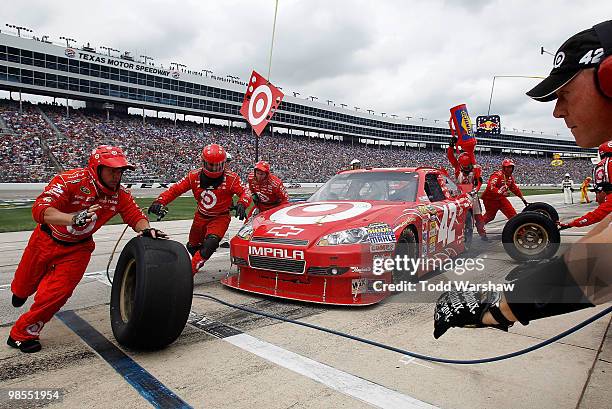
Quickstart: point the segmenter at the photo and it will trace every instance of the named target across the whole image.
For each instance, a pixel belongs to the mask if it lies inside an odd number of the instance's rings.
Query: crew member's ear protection
[[[595,77],[597,86],[603,95],[609,98],[612,98],[612,19],[595,25],[593,28],[604,49],[604,53],[601,61],[596,68]]]

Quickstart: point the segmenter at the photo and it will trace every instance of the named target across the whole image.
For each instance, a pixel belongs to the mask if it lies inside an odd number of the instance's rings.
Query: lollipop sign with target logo
[[[250,77],[246,93],[240,111],[242,115],[249,123],[258,136],[262,133],[265,127],[271,119],[274,113],[278,107],[284,95],[281,91],[271,84],[263,77],[254,70]]]

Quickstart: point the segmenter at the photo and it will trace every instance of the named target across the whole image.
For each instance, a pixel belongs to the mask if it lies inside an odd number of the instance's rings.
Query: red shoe
[[[206,260],[203,259],[199,251],[196,251],[196,252],[192,258],[191,262],[192,266],[192,274],[194,275],[198,272],[200,268],[202,268]]]

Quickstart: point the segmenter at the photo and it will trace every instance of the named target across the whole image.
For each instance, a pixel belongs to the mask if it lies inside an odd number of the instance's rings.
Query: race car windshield
[[[351,173],[338,174],[333,177],[308,199],[308,202],[338,200],[372,200],[401,202],[406,201],[410,202],[415,201],[418,182],[418,174],[413,172],[388,172],[373,172]]]

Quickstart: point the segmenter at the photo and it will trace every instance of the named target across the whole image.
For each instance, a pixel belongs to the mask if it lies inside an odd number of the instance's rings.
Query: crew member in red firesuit
[[[511,159],[504,159],[500,170],[495,171],[490,177],[486,188],[482,196],[482,200],[485,207],[485,213],[483,217],[485,224],[493,220],[499,210],[509,219],[518,214],[507,197],[511,192],[521,199],[525,206],[529,204],[523,196],[512,175],[515,165]]]
[[[595,166],[593,173],[593,182],[596,194],[596,200],[599,205],[596,209],[581,216],[568,223],[559,223],[560,230],[573,227],[584,227],[599,222],[612,212],[612,183],[609,181],[612,174],[612,152],[611,152]]]
[[[253,171],[248,175],[248,184],[254,204],[251,214],[255,212],[262,212],[283,204],[288,203],[288,195],[285,187],[282,181],[275,175],[271,173],[269,163],[265,161],[260,161],[255,164]]]
[[[16,271],[11,285],[13,306],[21,307],[32,294],[36,293],[30,310],[21,316],[12,327],[6,344],[27,353],[36,352],[42,348],[38,338],[43,327],[66,302],[83,276],[95,246],[92,236],[96,231],[118,213],[126,223],[141,235],[154,238],[166,238],[165,233],[150,227],[148,219],[138,207],[129,191],[120,185],[123,172],[127,169],[133,170],[134,166],[128,162],[122,150],[118,147],[103,145],[92,151],[87,167],[69,170],[55,176],[35,201],[32,210],[33,218],[38,224],[31,236]]]
[[[234,172],[226,169],[227,152],[219,144],[210,144],[204,148],[201,155],[202,167],[191,171],[183,178],[161,194],[151,205],[148,211],[157,215],[160,220],[168,212],[167,205],[184,193],[191,190],[197,202],[197,207],[186,247],[192,256],[192,274],[196,273],[218,248],[220,242],[227,230],[231,219],[230,208],[233,203],[233,195],[240,197],[235,207],[237,217],[241,220],[246,219],[246,209],[250,205],[251,199],[248,189],[244,188],[239,176]]]
[[[447,149],[447,157],[454,169],[455,177],[459,186],[463,192],[468,193],[472,196],[473,206],[472,205],[474,219],[477,230],[480,236],[483,241],[488,241],[485,228],[485,224],[478,194],[483,182],[482,177],[482,168],[478,165],[472,163],[472,159],[468,153],[464,152],[459,155],[457,159],[455,156],[455,145],[457,138],[453,137]]]

